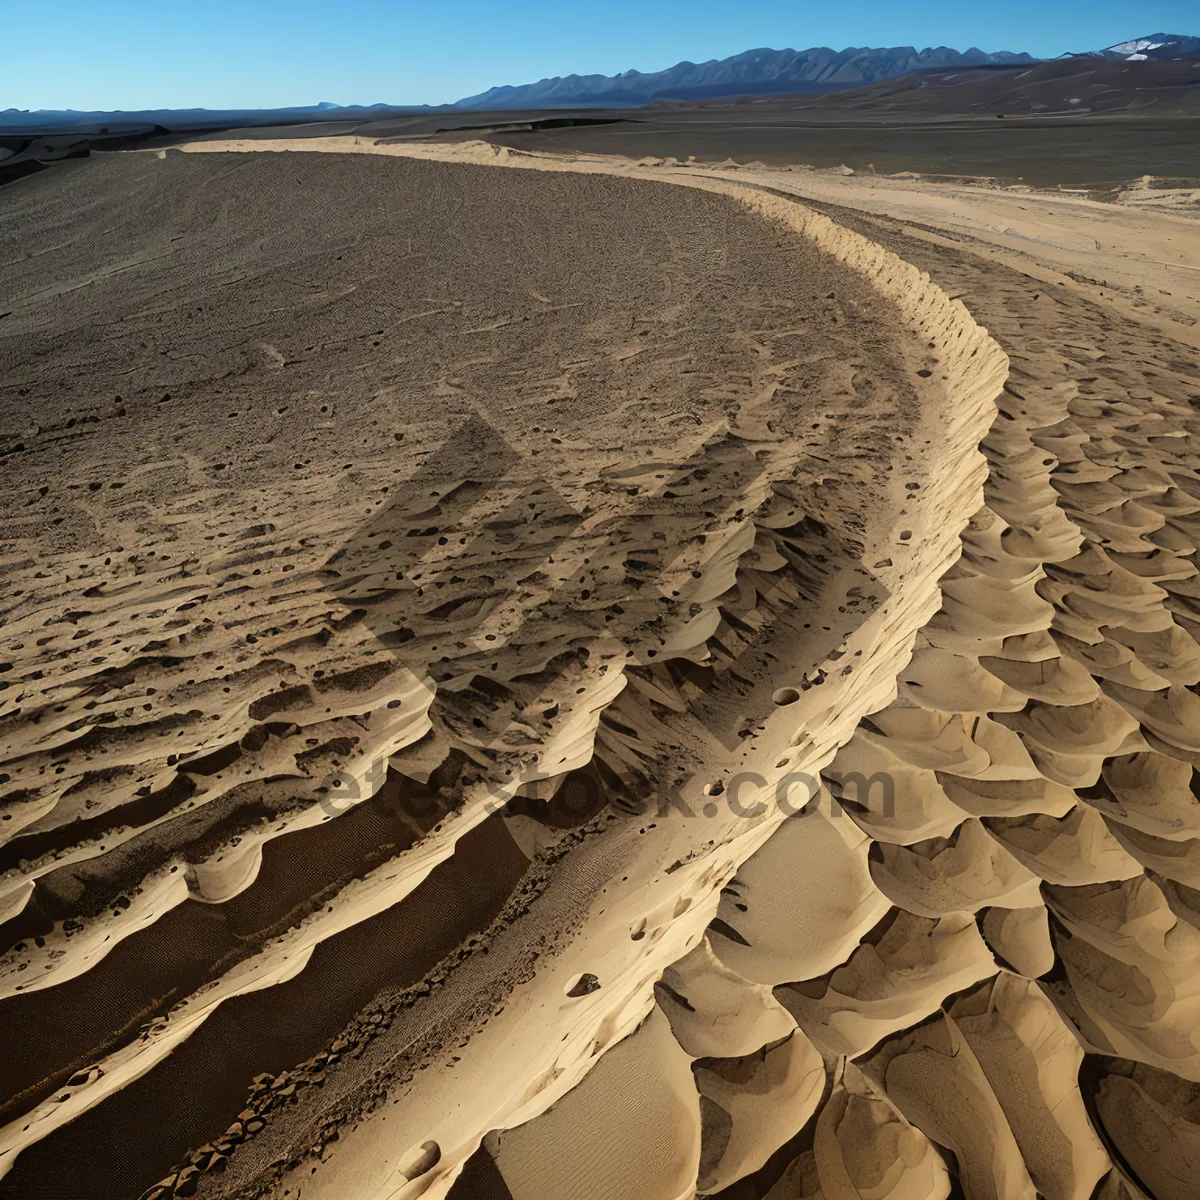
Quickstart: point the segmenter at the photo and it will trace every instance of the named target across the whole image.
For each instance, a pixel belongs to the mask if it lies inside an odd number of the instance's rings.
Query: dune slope
[[[1197,756],[1193,408],[1199,382],[1189,348],[1073,280],[997,259],[984,239],[868,214],[791,172],[727,171],[340,139],[208,144],[105,161],[106,177],[26,181],[15,203],[25,231],[5,333],[9,454],[4,690],[5,1028],[16,1075],[0,1132],[1,1196],[610,1197],[1078,1197],[1186,1196],[1196,1142]],[[109,205],[122,187],[140,206],[127,218]]]
[[[528,1103],[541,1109],[589,1069],[591,1029],[610,1044],[641,1021],[660,969],[698,938],[722,883],[784,815],[750,818],[703,798],[746,744],[781,777],[788,745],[813,779],[853,710],[880,691],[953,546],[953,524],[980,480],[976,427],[1002,377],[1003,357],[944,297],[902,309],[913,270],[793,207],[628,179],[486,170],[480,164],[267,155],[122,155],[77,182],[95,190],[73,244],[53,242],[82,196],[35,180],[17,198],[26,230],[8,325],[14,470],[9,635],[5,1001],[19,1070],[4,1138],[9,1188],[31,1196],[68,1188],[60,1140],[90,1147],[92,1195],[127,1195],[223,1129],[284,1070],[322,1052],[328,1086],[297,1101],[296,1116],[360,1107],[375,1066],[334,1071],[347,1026],[367,1031],[399,1080],[416,1046],[492,1018],[542,954],[554,957],[511,1011],[562,993],[590,996],[592,971],[558,982],[572,956],[600,951],[595,902],[622,866],[627,929],[584,1022],[572,1003],[555,1019],[576,1030],[567,1065],[530,1078]],[[440,1170],[447,1178],[516,1101],[475,1090],[481,1108]],[[60,388],[86,327],[92,359],[77,392]],[[644,819],[662,786],[681,789],[676,821]],[[912,492],[947,460],[957,483],[928,501]],[[239,1157],[243,1170],[288,1128],[278,1120]],[[112,221],[146,228],[114,263]],[[829,655],[862,661],[824,689]],[[112,211],[122,190],[143,212]],[[64,487],[40,484],[53,460]]]

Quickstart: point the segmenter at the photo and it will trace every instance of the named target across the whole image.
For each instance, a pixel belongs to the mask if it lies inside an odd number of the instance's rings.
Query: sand
[[[1196,222],[1172,212],[811,173],[703,168],[338,138],[220,143],[118,155],[13,185],[15,283],[3,332],[7,466],[4,705],[7,937],[0,982],[16,1073],[0,1131],[1,1196],[553,1196],[926,1197],[1184,1196],[1195,1151],[1197,866],[1194,557],[1200,487],[1190,455]],[[1171,1152],[1146,1157],[1148,1125]]]

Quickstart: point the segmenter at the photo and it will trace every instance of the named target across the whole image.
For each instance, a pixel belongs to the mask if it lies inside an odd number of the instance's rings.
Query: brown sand
[[[1146,210],[1119,216],[1149,246],[1181,236],[1178,260],[1112,249],[1124,281],[1093,285],[1078,267],[1091,213],[1031,197],[1027,249],[1011,249],[987,197],[786,172],[719,172],[501,156],[479,146],[402,148],[334,140],[306,154],[126,155],[115,172],[189,194],[231,264],[228,306],[254,277],[258,306],[323,350],[305,360],[277,327],[254,368],[185,360],[186,410],[162,413],[156,362],[138,392],[159,443],[186,444],[190,472],[127,514],[81,495],[88,544],[54,526],[32,561],[38,523],[14,526],[10,561],[32,560],[13,609],[30,629],[77,599],[106,536],[198,563],[144,570],[99,611],[67,611],[68,635],[13,660],[25,708],[9,702],[16,836],[44,856],[16,859],[8,877],[20,940],[6,958],[29,1097],[0,1135],[7,1196],[128,1196],[173,1168],[151,1196],[418,1197],[812,1197],[1186,1198],[1195,1169],[1200,860],[1191,771],[1200,750],[1194,520],[1200,489],[1188,443],[1200,375],[1185,338],[1195,294],[1143,300],[1151,280],[1188,278],[1195,224]],[[259,922],[291,923],[226,970],[198,945],[185,968],[212,978],[138,1035],[133,1023],[150,995],[132,956],[124,1000],[66,1055],[45,1044],[126,946],[152,954],[188,907],[235,915],[252,897]],[[495,473],[486,432],[458,442],[421,477],[436,495],[404,501],[408,527],[369,505],[382,480],[408,478],[456,415],[482,411],[538,470],[515,489],[534,515],[460,485]],[[426,243],[439,250],[403,311],[455,296],[437,287],[462,246],[462,307],[495,286],[490,313],[428,312],[432,333],[377,320],[368,279],[416,269],[393,226],[428,194]],[[331,819],[312,783],[370,795],[391,763],[453,809],[395,835]],[[75,480],[137,453],[113,436],[92,449],[55,417],[9,460]],[[413,547],[402,574],[444,562],[436,602],[382,583],[389,530],[474,531],[483,511],[492,534],[460,551]],[[101,249],[77,270],[84,297],[31,280],[20,319],[45,323],[131,270],[137,306],[165,286]],[[339,191],[356,232],[388,194],[399,211],[342,277],[326,200],[280,198],[289,179]],[[207,483],[219,409],[240,385],[236,409],[290,405],[275,442],[232,437],[220,458],[239,484]],[[346,500],[371,521],[344,556],[338,594],[388,621],[329,622],[317,550],[353,533]],[[381,864],[283,881],[273,856],[305,837]],[[331,249],[303,275],[270,235],[319,211]],[[738,814],[791,773],[824,771],[826,787],[791,821],[777,804]],[[265,180],[257,241],[221,198],[246,169]],[[81,652],[140,658],[102,692],[68,647],[108,631]],[[186,580],[253,564],[264,573],[225,603]],[[615,540],[622,574],[533,571],[575,550],[601,561]],[[17,386],[58,379],[78,334],[32,342],[46,360]],[[262,523],[244,563],[202,545],[208,531],[241,526]],[[200,680],[241,659],[237,684],[206,727]],[[112,378],[151,358],[153,333],[114,351]],[[331,357],[327,323],[383,327]],[[527,314],[513,300],[530,261],[548,274]],[[170,585],[187,606],[179,627],[146,604]],[[527,233],[545,204],[567,257]],[[132,689],[164,709],[153,727],[133,718]],[[654,531],[699,548],[681,562],[655,547]],[[45,202],[29,205],[44,238],[62,218]],[[947,294],[965,296],[1011,363]],[[302,441],[325,403],[342,423]],[[302,893],[322,880],[330,903],[306,913]],[[851,772],[887,772],[891,789],[857,786]],[[283,499],[295,459],[304,494]]]
[[[50,706],[66,677],[36,674],[47,645],[12,642],[14,832],[7,879],[14,902],[5,975],[20,1054],[10,1112],[52,1104],[54,1125],[69,1111],[51,1090],[84,1079],[72,1139],[91,1123],[94,1194],[122,1194],[159,1176],[209,1127],[225,1128],[255,1074],[316,1053],[382,983],[405,986],[390,953],[356,950],[384,974],[350,973],[352,1007],[315,1004],[312,1028],[291,1022],[287,1050],[263,1038],[282,993],[260,990],[218,1010],[219,1001],[257,987],[322,988],[322,956],[369,929],[394,944],[376,912],[406,923],[440,895],[438,881],[496,789],[586,763],[600,709],[616,700],[627,658],[641,656],[641,689],[677,686],[652,659],[698,655],[740,558],[771,572],[785,564],[741,515],[787,479],[784,527],[825,553],[799,581],[818,607],[897,486],[884,474],[894,424],[915,421],[921,378],[902,360],[893,313],[875,290],[791,233],[750,217],[727,200],[636,181],[561,176],[549,194],[536,176],[354,157],[316,160],[315,195],[294,190],[294,159],[116,158],[77,182],[96,191],[90,226],[70,249],[71,291],[53,252],[27,257],[12,319],[15,409],[46,414],[8,447],[36,502],[59,507],[59,525],[15,524],[9,561],[32,572],[53,560],[69,595],[86,572],[89,608],[66,619],[108,631],[54,717],[48,741],[28,743],[30,702]],[[378,532],[414,516],[441,538],[497,515],[493,536],[467,550],[490,573],[482,595],[477,567],[388,601],[388,619],[418,631],[385,651],[378,622],[348,621],[319,569],[391,489],[413,472],[438,496],[411,487],[344,556],[369,577],[425,564],[441,542],[429,535],[386,556]],[[420,779],[448,755],[469,766],[447,780],[453,816],[405,855],[412,834],[356,841],[358,821],[332,822],[311,788],[346,782],[368,796],[387,756]],[[612,566],[568,574],[514,627],[505,592],[557,548],[535,522],[557,506],[583,516],[579,543],[609,557]],[[80,390],[113,390],[110,436],[93,440],[86,398],[43,389],[67,375],[67,358],[102,312],[111,327]],[[135,273],[108,264],[103,239],[119,194],[143,194],[150,229]],[[36,179],[25,193],[34,246],[80,198]],[[188,1078],[207,1099],[131,1144],[121,1111],[163,1110]],[[52,1136],[21,1158],[21,1189],[61,1189],[64,1160]],[[15,622],[36,628],[61,595],[14,586]],[[34,488],[52,451],[80,499]],[[623,232],[642,195],[663,207],[664,226]],[[497,466],[486,425],[453,426],[482,412],[518,452]],[[323,868],[288,874],[280,855],[295,837]],[[465,931],[430,915],[418,922],[452,955]],[[296,226],[318,220],[319,261],[297,260]],[[164,448],[163,473],[122,469],[147,442]],[[839,633],[796,629],[815,665]],[[511,817],[512,836],[535,853],[538,821]],[[97,1109],[100,1095],[148,1070],[185,1036],[168,1061]],[[697,546],[680,564],[654,544],[668,528],[674,544]],[[249,188],[260,204],[231,225],[224,214]],[[96,981],[108,980],[107,1004],[78,1021]],[[652,579],[664,570],[678,576],[687,607]],[[480,646],[443,644],[453,629],[471,629]],[[346,232],[335,238],[327,214],[342,205]],[[108,552],[137,537],[137,559]],[[71,1026],[66,1044],[38,1031]],[[66,719],[74,696],[83,725]],[[613,742],[609,770],[625,766]]]

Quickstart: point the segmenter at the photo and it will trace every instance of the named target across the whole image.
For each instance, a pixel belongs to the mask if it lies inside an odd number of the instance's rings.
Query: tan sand
[[[544,605],[552,589],[518,596],[546,619],[523,625],[503,607],[470,611],[458,637],[492,630],[506,683],[471,701],[475,646],[435,657],[432,628],[411,639],[404,726],[382,720],[342,782],[363,803],[392,769],[425,780],[454,749],[468,761],[451,786],[456,811],[404,852],[337,888],[316,908],[0,1130],[12,1195],[53,1195],[65,1151],[117,1136],[164,1086],[199,1088],[218,1012],[320,976],[315,957],[393,906],[414,905],[496,803],[507,806],[506,834],[533,862],[487,928],[413,988],[383,988],[325,1051],[256,1082],[149,1196],[464,1197],[475,1180],[511,1197],[752,1196],[888,1200],[949,1196],[953,1178],[968,1198],[1185,1196],[1194,1160],[1200,931],[1200,823],[1189,780],[1200,750],[1194,513],[1200,512],[1192,411],[1195,221],[1159,211],[800,172],[704,169],[514,154],[472,144],[403,146],[334,140],[190,145],[236,167],[236,151],[304,151],[450,162],[474,177],[633,176],[647,192],[710,193],[776,231],[783,260],[806,247],[840,289],[861,287],[884,339],[842,345],[867,404],[830,422],[819,454],[779,435],[791,411],[758,318],[759,375],[714,392],[735,405],[717,434],[683,439],[716,484],[692,494],[665,452],[682,410],[667,406],[612,458],[593,460],[584,420],[534,444],[561,495],[590,511],[569,544],[602,553],[601,521],[631,520],[611,491],[670,477],[669,539],[705,538],[689,558],[657,565],[658,592],[625,588],[619,621],[600,631]],[[258,864],[299,825],[328,816],[315,798],[234,848],[219,843],[186,870],[166,853],[135,884],[129,903],[9,956],[13,990],[34,970],[34,1000],[101,969],[115,937],[146,937],[178,905],[253,894]],[[108,846],[62,841],[58,857],[11,874],[11,908],[36,904],[42,879],[147,836],[134,826]],[[78,821],[67,787],[25,788],[15,808],[28,838]],[[908,436],[851,446],[831,436],[883,418],[902,378],[918,401]],[[284,744],[319,726],[311,682],[303,701],[271,702]],[[569,817],[566,803],[582,769],[599,771],[602,814]],[[345,717],[368,731],[397,681],[387,672]],[[763,472],[736,513],[719,508],[748,452]],[[71,745],[67,718],[52,723],[27,770]],[[845,379],[832,367],[805,385],[827,413]],[[114,1195],[120,1176],[101,1159],[84,1195]],[[667,781],[674,802],[639,812],[638,793]],[[498,714],[500,741],[463,733],[482,712]],[[236,734],[240,708],[195,755]],[[825,782],[781,793],[778,782],[802,773]],[[702,687],[670,662],[715,668]],[[515,558],[541,544],[527,521]],[[192,1074],[170,1072],[192,1046]],[[1151,1126],[1164,1153],[1145,1154]]]

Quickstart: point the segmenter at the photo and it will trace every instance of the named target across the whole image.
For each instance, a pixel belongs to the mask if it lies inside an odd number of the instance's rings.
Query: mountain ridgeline
[[[663,71],[648,73],[631,70],[611,77],[599,75],[555,77],[524,85],[495,87],[456,102],[455,109],[510,110],[531,108],[641,106],[656,100],[698,100],[732,95],[837,91],[848,90],[921,69],[1034,63],[1035,59],[1027,53],[1000,52],[987,53],[975,48],[962,52],[947,47],[927,48],[919,51],[912,47],[834,49],[821,47],[804,50],[759,48],[708,63],[681,62]]]
[[[966,106],[951,111],[974,111],[984,99],[974,93],[1022,93],[1002,100],[1006,112],[1042,111],[1060,108],[1055,97],[1032,94],[1047,77],[1056,87],[1065,66],[1074,79],[1073,65],[1110,72],[1095,84],[1109,96],[1102,104],[1080,91],[1063,102],[1085,112],[1122,106],[1116,102],[1136,84],[1145,94],[1134,107],[1195,108],[1196,74],[1187,65],[1200,59],[1200,37],[1155,32],[1101,49],[1044,59],[1022,52],[910,47],[783,50],[760,48],[705,63],[681,62],[659,72],[626,71],[614,76],[571,74],[526,84],[497,86],[447,105],[345,104],[330,101],[273,109],[27,110],[10,107],[0,111],[0,177],[26,160],[44,162],[81,155],[101,143],[111,150],[164,133],[285,125],[379,121],[392,117],[432,118],[438,114],[578,109],[630,109],[668,101],[699,102],[746,97],[808,95],[841,105],[841,94],[855,92],[844,103],[859,107],[884,96],[890,106],[898,102],[895,81],[910,107],[946,109],[945,100]],[[1167,70],[1162,78],[1113,79],[1108,76],[1123,63],[1138,64],[1137,71]],[[928,98],[914,95],[920,89],[936,92]],[[1032,74],[1012,68],[1037,68]]]

